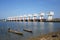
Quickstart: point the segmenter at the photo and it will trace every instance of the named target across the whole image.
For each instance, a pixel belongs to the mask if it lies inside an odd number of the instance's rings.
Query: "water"
[[[31,37],[35,37],[41,35],[42,34],[46,34],[50,32],[55,32],[60,30],[60,23],[56,22],[52,23],[54,22],[0,22],[0,40],[26,40]],[[23,32],[23,36],[11,33],[8,32],[8,30],[9,26],[12,30],[20,31],[18,32]],[[23,29],[26,29],[24,28],[29,29],[33,31],[33,33],[31,33],[23,31]]]

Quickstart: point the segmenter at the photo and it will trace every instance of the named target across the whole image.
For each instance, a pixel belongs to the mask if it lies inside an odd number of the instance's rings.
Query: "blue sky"
[[[0,0],[0,19],[6,18],[10,16],[18,16],[22,15],[26,14],[24,15],[30,14],[34,14],[35,13],[39,14],[40,12],[44,12],[46,14],[50,11],[54,11],[55,13],[54,18],[60,18],[60,0]],[[46,16],[45,15],[45,17],[46,17]]]

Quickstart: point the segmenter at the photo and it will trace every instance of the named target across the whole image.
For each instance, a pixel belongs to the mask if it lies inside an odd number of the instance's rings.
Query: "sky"
[[[60,0],[0,0],[0,19],[6,18],[12,16],[22,16],[20,15],[24,16],[22,15],[34,14],[38,14],[42,12],[44,12],[46,14],[50,11],[54,11],[54,18],[60,18]],[[46,17],[47,17],[47,15],[43,16]]]

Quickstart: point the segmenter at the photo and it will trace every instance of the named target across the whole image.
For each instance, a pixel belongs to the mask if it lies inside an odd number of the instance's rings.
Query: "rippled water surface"
[[[38,36],[42,34],[46,34],[50,32],[55,32],[60,30],[60,23],[56,22],[0,22],[0,40],[26,40],[31,37],[35,37]],[[23,37],[22,35],[18,35],[13,33],[8,32],[8,30],[9,26],[12,30],[15,30],[23,33]],[[30,32],[23,31],[23,29],[29,29],[33,31],[33,33],[28,33]]]

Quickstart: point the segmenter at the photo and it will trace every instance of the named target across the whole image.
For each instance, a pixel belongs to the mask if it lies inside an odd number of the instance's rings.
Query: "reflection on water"
[[[39,36],[39,35],[51,32],[54,32],[59,29],[60,31],[60,23],[56,23],[48,22],[0,22],[0,40],[26,40],[27,38]],[[13,30],[15,30],[23,33],[23,36],[11,33],[10,33],[7,31],[9,27]],[[33,33],[28,33],[30,32],[23,31],[24,28],[29,29],[33,31]]]
[[[24,24],[24,29],[28,27],[26,25],[27,23],[28,22],[24,22],[23,26]]]
[[[28,22],[28,29],[32,30],[32,29],[33,25],[32,27],[32,22]]]
[[[44,22],[40,22],[40,29],[43,30],[44,30]]]
[[[35,31],[37,30],[37,22],[34,22],[33,25],[34,32]]]
[[[33,27],[32,25],[33,31],[33,36],[36,36],[38,32],[38,29],[37,22],[33,22]]]
[[[53,32],[53,23],[51,22],[48,23],[49,28],[49,32]]]
[[[45,29],[44,26],[44,22],[40,22],[40,30],[41,34],[44,34],[45,30],[43,29]]]

